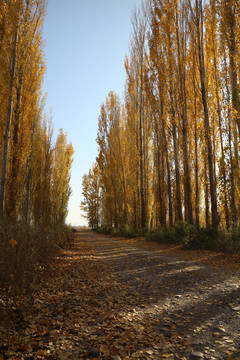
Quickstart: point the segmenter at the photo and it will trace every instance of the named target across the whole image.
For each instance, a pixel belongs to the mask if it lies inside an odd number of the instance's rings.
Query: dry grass
[[[9,328],[13,328],[21,320],[23,308],[26,307],[31,300],[40,277],[47,273],[47,264],[52,261],[57,251],[62,248],[70,246],[72,234],[63,227],[57,228],[43,226],[34,227],[24,224],[18,224],[6,221],[0,223],[0,316],[0,322],[2,319]]]

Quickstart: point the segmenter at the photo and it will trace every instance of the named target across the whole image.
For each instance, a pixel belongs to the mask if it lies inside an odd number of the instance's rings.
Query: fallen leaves
[[[10,244],[11,248],[13,248],[17,245],[17,241],[15,239],[11,238],[9,241],[9,246]]]
[[[174,359],[174,351],[183,354],[189,354],[193,351],[189,335],[199,337],[211,331],[212,323],[210,317],[212,306],[221,308],[225,303],[216,297],[212,299],[207,297],[205,287],[201,293],[196,293],[195,284],[195,272],[185,270],[184,266],[174,276],[174,262],[166,273],[166,280],[162,287],[156,286],[154,279],[161,281],[163,274],[163,266],[157,268],[156,274],[150,273],[146,265],[145,273],[140,271],[136,276],[130,265],[136,265],[136,269],[141,270],[146,261],[146,253],[135,256],[134,251],[138,248],[129,248],[130,241],[127,246],[125,240],[121,243],[115,239],[105,244],[103,239],[96,243],[96,249],[92,247],[91,232],[90,237],[78,238],[75,244],[75,248],[68,251],[62,251],[55,263],[51,265],[51,276],[42,284],[32,303],[32,310],[24,315],[25,324],[18,334],[10,335],[8,339],[9,347],[4,349],[4,354],[12,359],[58,359],[62,360],[73,359],[137,360],[144,359]],[[225,334],[225,329],[220,327],[212,332],[212,345],[221,348],[224,353],[230,356],[234,349],[234,341]],[[218,292],[219,288],[208,281],[209,290]],[[232,309],[237,315],[239,306],[235,304]],[[211,353],[212,348],[206,349],[207,353]],[[112,268],[113,258],[116,268]],[[108,254],[107,260],[102,254]],[[205,316],[208,321],[202,321]],[[188,335],[183,335],[184,330]],[[201,311],[198,304],[202,306]]]
[[[127,358],[135,358],[131,356],[139,346],[145,348],[144,340],[148,334],[144,326],[132,323],[131,315],[128,319],[119,313],[128,308],[132,313],[132,304],[137,304],[136,294],[128,295],[126,302],[125,295],[128,290],[127,286],[118,282],[111,273],[107,272],[103,261],[89,260],[89,258],[82,259],[76,267],[76,253],[73,261],[66,260],[64,252],[60,263],[54,264],[52,269],[53,277],[43,284],[32,305],[32,315],[28,314],[25,319],[27,326],[19,336],[10,338],[11,346],[5,353],[13,359],[21,358],[46,359],[54,358],[55,354],[62,360],[76,358],[101,358],[117,360]],[[92,254],[92,246],[84,242],[81,245],[81,251]],[[18,345],[23,335],[25,342]]]

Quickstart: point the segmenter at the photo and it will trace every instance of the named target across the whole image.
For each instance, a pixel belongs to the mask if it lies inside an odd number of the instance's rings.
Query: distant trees
[[[31,223],[49,223],[64,222],[66,215],[66,207],[70,192],[69,185],[70,172],[73,152],[72,145],[67,143],[66,135],[60,130],[55,146],[52,141],[53,130],[46,120],[43,112],[44,102],[42,95],[42,89],[43,77],[46,69],[43,48],[42,30],[47,4],[47,0],[10,0],[0,2],[0,148],[1,152],[0,165],[0,219],[9,218],[13,220],[24,221]]]
[[[83,189],[84,201],[82,201],[81,206],[83,210],[87,215],[86,215],[89,225],[93,229],[99,228],[100,222],[100,205],[101,207],[100,200],[100,188],[99,179],[100,181],[99,173],[100,169],[99,168],[98,163],[95,163],[92,169],[89,170],[89,173],[84,175],[82,185]]]

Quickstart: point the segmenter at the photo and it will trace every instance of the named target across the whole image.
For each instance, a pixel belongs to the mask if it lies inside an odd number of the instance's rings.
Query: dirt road
[[[111,359],[115,360],[148,359],[240,359],[240,284],[239,271],[233,267],[211,265],[210,261],[206,264],[202,261],[195,262],[184,252],[170,252],[169,247],[147,242],[142,239],[132,239],[114,238],[90,232],[76,233],[75,243],[72,249],[61,253],[49,270],[51,276],[42,285],[33,302],[31,314],[25,314],[24,325],[15,333],[10,336],[11,347],[4,352],[5,359]]]

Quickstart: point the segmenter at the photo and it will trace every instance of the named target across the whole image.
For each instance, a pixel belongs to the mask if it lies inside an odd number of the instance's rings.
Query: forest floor
[[[41,283],[31,303],[31,308],[25,309],[22,319],[16,328],[7,329],[0,324],[0,360],[15,359],[57,359],[61,360],[76,359],[136,360],[141,359],[240,359],[240,258],[236,255],[226,255],[210,251],[182,250],[176,246],[148,242],[141,238],[131,239],[101,235],[88,231],[76,233],[74,244],[70,250],[61,251],[49,268],[47,277]]]

